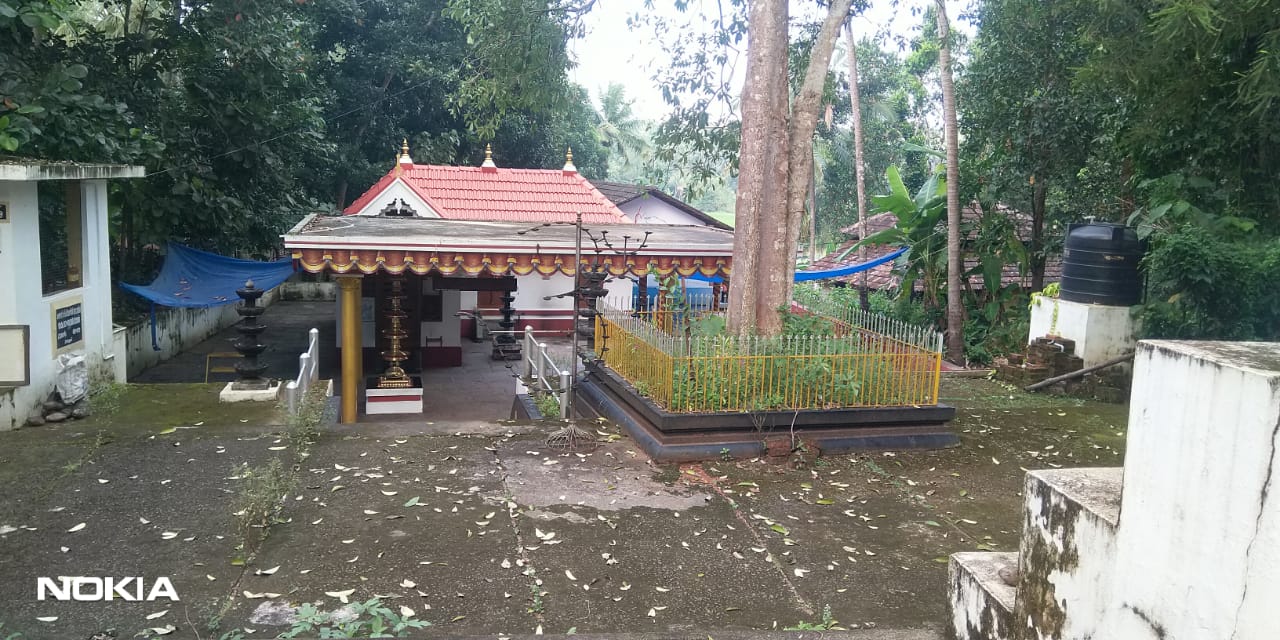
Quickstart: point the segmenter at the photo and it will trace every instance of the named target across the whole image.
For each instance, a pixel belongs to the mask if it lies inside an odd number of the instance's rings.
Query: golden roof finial
[[[566,162],[563,168],[563,172],[568,173],[576,173],[576,167],[573,162],[573,156],[571,147],[567,147]]]
[[[485,158],[481,166],[483,168],[491,168],[496,169],[496,165],[493,160],[492,155],[492,151],[491,144],[486,144],[485,154]]]
[[[402,146],[399,154],[397,158],[397,164],[413,164],[413,161],[409,153],[409,147],[407,142],[407,138],[402,139]]]

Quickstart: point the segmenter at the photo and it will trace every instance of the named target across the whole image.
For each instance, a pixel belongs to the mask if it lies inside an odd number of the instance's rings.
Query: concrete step
[[[1029,471],[1026,476],[1024,494],[1024,519],[1018,564],[1020,577],[1013,617],[1021,628],[1034,628],[1041,637],[1097,637],[1091,626],[1101,619],[1111,592],[1112,574],[1116,552],[1116,529],[1119,518],[1123,468],[1077,468]]]
[[[1029,471],[1026,476],[1024,494],[1024,519],[1019,553],[990,553],[978,552],[953,554],[950,562],[952,626],[958,640],[1007,640],[1024,636],[1024,629],[1032,628],[1043,637],[1095,637],[1090,625],[1100,618],[1110,593],[1123,472],[1121,468],[1079,468]],[[1008,585],[999,575],[1000,569],[1016,569],[1016,587]]]
[[[1002,569],[1015,570],[1019,561],[1017,552],[964,552],[952,554],[949,566],[950,584],[949,593],[951,604],[953,629],[957,640],[1009,640],[1011,636],[1016,593],[1015,587],[1008,584],[999,574]]]

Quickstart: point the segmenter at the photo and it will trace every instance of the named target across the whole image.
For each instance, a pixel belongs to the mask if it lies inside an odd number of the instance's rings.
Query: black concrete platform
[[[955,416],[955,408],[948,405],[761,412],[757,413],[708,413],[686,414],[668,412],[641,395],[627,382],[611,370],[597,363],[590,363],[579,386],[578,400],[590,410],[621,425],[650,456],[659,461],[686,461],[724,457],[754,457],[764,453],[766,438],[790,434],[793,428],[797,435],[825,453],[841,453],[858,450],[942,448],[959,445],[958,436],[946,425]]]

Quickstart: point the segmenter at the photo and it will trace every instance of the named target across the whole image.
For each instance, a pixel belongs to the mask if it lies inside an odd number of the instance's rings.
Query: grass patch
[[[372,638],[405,637],[413,630],[422,629],[432,625],[427,621],[411,619],[414,613],[403,606],[400,612],[394,611],[378,598],[373,598],[365,602],[352,603],[348,608],[355,618],[345,622],[332,622],[330,614],[321,612],[311,603],[304,604],[298,611],[298,620],[291,629],[277,636],[282,639],[299,638]]]
[[[820,620],[816,622],[799,621],[795,626],[784,627],[785,631],[814,631],[837,630],[844,630],[834,618],[831,609],[830,605],[824,605]]]
[[[285,498],[294,486],[295,480],[292,470],[286,467],[278,457],[265,464],[253,468],[245,464],[233,468],[233,476],[241,482],[235,503],[237,510],[234,514],[237,533],[240,539],[241,559],[244,565],[251,561],[257,550],[268,535],[270,527],[279,522],[279,515],[283,507]]]

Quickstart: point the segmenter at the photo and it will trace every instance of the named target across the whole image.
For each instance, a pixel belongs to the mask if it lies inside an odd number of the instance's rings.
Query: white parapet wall
[[[1075,354],[1082,358],[1086,367],[1101,363],[1131,352],[1136,344],[1137,324],[1131,313],[1131,307],[1124,307],[1082,303],[1038,296],[1032,303],[1028,344],[1037,338],[1052,335],[1075,341]]]
[[[1099,638],[1108,636],[1096,634],[1098,623],[1109,605],[1115,558],[1115,531],[1120,509],[1122,470],[1118,468],[1073,468],[1029,471],[1026,475],[1024,493],[1024,519],[1018,564],[1021,577],[1013,618],[1024,638]]]
[[[132,378],[147,369],[169,359],[239,321],[241,317],[236,311],[239,302],[216,307],[202,308],[177,308],[157,307],[155,341],[152,340],[151,318],[143,319],[124,329],[125,354],[127,377]],[[277,300],[279,288],[267,292],[258,302],[259,306],[269,306]]]
[[[992,583],[990,567],[1010,561],[997,555],[956,554],[952,559],[952,623],[960,640],[1273,640],[1280,637],[1280,424],[1280,343],[1143,341],[1137,345],[1124,469],[1066,469],[1029,472],[1026,481],[1023,530],[1017,562],[1020,575],[1012,608]]]
[[[1136,358],[1124,475],[1124,483],[1111,602],[1097,637],[1131,640],[1271,640],[1280,636],[1280,489],[1280,343],[1172,342],[1142,342]]]

